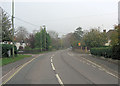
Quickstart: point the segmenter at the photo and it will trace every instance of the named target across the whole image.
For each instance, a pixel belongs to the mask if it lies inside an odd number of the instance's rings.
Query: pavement
[[[25,62],[21,63],[23,64],[23,65],[20,66],[15,70],[8,76],[7,76],[6,80],[3,81],[4,84],[55,84],[59,85],[76,84],[90,84],[94,86],[97,84],[110,84],[113,86],[115,86],[112,84],[118,84],[118,78],[119,78],[117,74],[118,72],[118,68],[117,64],[115,64],[102,60],[95,58],[88,54],[81,54],[73,52],[69,49],[65,49],[67,50],[62,50],[46,53],[42,55],[36,56],[36,58],[32,57],[28,59],[31,61],[28,62],[27,61],[29,60],[22,60],[27,62]],[[6,69],[4,65],[3,70],[4,71],[6,71],[10,66],[11,65],[7,66],[6,64]],[[20,64],[21,62],[18,62]],[[14,63],[13,63],[14,65],[16,64]],[[33,59],[31,60],[29,59]],[[17,62],[15,63],[17,64]]]
[[[13,63],[12,63],[2,66],[2,76],[3,76],[13,69],[18,67],[25,63],[31,59],[39,55],[33,55],[33,54],[29,54],[29,55],[32,55],[32,57],[22,59]],[[28,54],[27,54],[28,55]]]

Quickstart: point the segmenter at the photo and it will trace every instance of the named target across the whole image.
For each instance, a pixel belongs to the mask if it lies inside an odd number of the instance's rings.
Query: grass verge
[[[1,59],[0,60],[0,66],[1,66],[11,63],[15,62],[22,59],[27,57],[31,57],[33,55],[17,55],[16,57],[12,58],[13,57],[7,58],[5,58],[5,57]]]

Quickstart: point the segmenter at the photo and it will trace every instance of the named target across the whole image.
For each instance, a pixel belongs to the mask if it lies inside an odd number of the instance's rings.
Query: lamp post
[[[12,36],[13,34],[12,38],[13,48],[12,53],[14,58],[14,0],[12,0]]]

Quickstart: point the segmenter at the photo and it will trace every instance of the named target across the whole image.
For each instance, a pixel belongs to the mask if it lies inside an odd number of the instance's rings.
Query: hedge
[[[91,54],[99,56],[103,56],[107,58],[112,58],[112,48],[110,47],[101,47],[97,48],[91,48],[90,50]]]
[[[120,60],[120,44],[118,45],[114,45],[112,49],[113,55],[112,53],[112,58],[115,59],[116,59]]]
[[[98,56],[104,56],[106,58],[119,59],[120,59],[120,47],[118,50],[118,46],[116,47],[105,47],[91,48],[90,50],[91,54]]]
[[[8,44],[0,44],[1,47],[2,45],[2,57],[8,57],[8,52],[10,49],[11,52],[11,56],[13,53],[12,54],[13,46],[14,45]],[[17,48],[18,47],[14,46],[15,51],[14,52],[16,56],[17,54]]]

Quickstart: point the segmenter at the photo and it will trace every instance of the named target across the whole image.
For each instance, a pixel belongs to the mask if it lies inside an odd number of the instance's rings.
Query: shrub
[[[0,44],[1,47],[2,45],[2,57],[8,57],[8,52],[10,49],[11,52],[11,56],[12,54],[13,47],[12,49],[13,45],[9,44]],[[17,54],[17,48],[18,47],[14,46],[14,52],[16,56]]]
[[[90,50],[91,54],[99,56],[103,56],[107,58],[112,58],[112,47],[99,47],[97,48],[91,48]]]
[[[113,57],[111,58],[115,59],[119,59],[120,61],[120,45],[115,45],[112,47]]]
[[[23,50],[23,47],[21,46],[19,46],[19,50]]]

